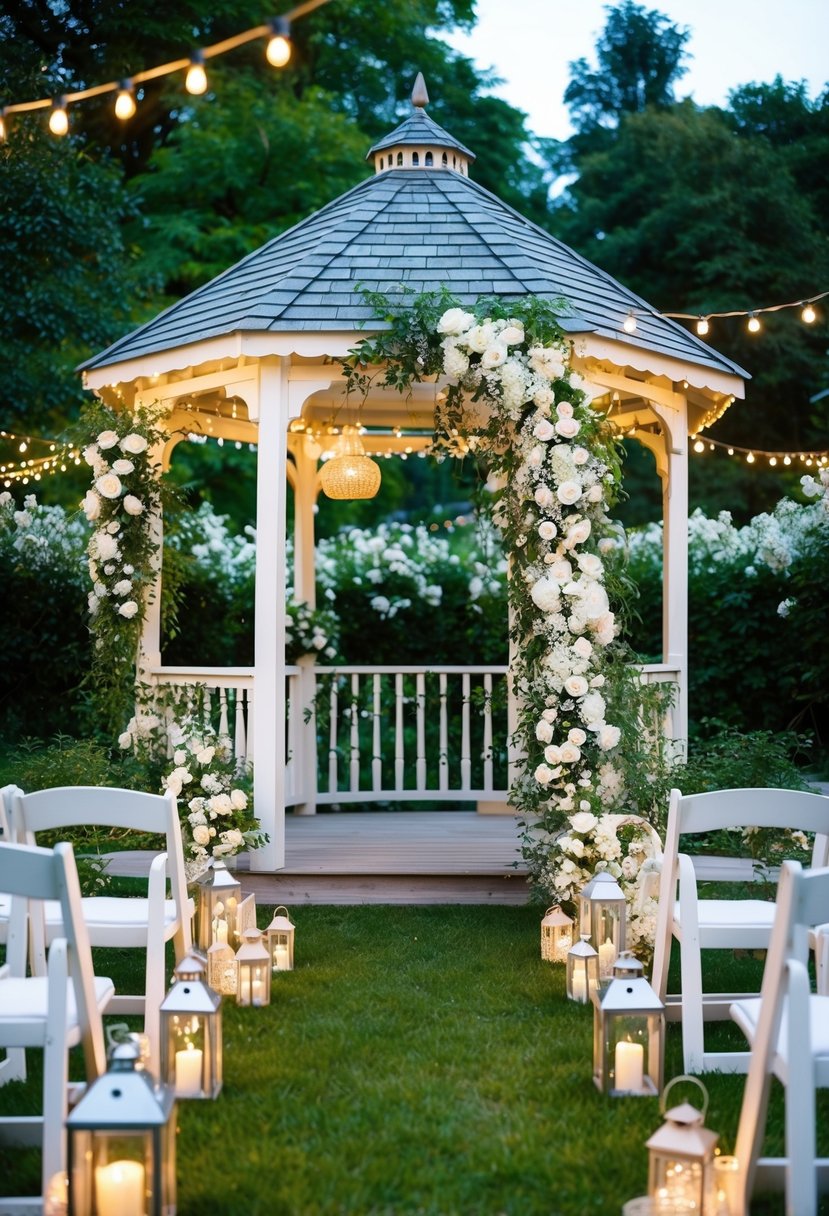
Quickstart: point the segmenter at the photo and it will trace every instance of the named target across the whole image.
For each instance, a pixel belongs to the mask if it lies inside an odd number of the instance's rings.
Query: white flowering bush
[[[573,914],[576,909],[576,898],[596,870],[605,870],[616,879],[626,898],[626,945],[645,961],[651,956],[654,942],[662,850],[658,835],[647,821],[636,815],[607,813],[598,815],[582,810],[568,817],[567,827],[553,842],[540,877],[545,888]]]
[[[314,609],[306,602],[290,601],[286,608],[287,615],[285,625],[286,656],[287,662],[294,662],[299,658],[311,654],[321,660],[333,660],[338,654],[339,619],[334,611],[329,608]]]

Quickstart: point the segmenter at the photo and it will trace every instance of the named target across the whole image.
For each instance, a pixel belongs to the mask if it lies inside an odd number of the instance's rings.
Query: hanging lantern
[[[585,1004],[591,1001],[598,988],[599,979],[598,968],[598,955],[585,936],[569,950],[567,957],[566,992],[569,999]]]
[[[214,860],[209,868],[198,880],[198,892],[196,938],[198,949],[205,953],[213,943],[233,944],[236,928],[236,911],[241,895],[241,885],[227,869],[224,861]]]
[[[594,1081],[599,1090],[612,1096],[655,1096],[661,1091],[662,1079],[665,1019],[664,1006],[644,976],[642,964],[629,953],[625,951],[615,962],[612,978],[601,994],[593,992],[594,1016]]]
[[[168,1216],[176,1210],[175,1144],[176,1140],[175,1098],[171,1086],[154,1086],[149,1074],[137,1068],[139,1047],[132,1041],[114,1047],[108,1071],[94,1082],[66,1118],[68,1140],[69,1212],[72,1216]]]
[[[281,906],[276,908],[274,916],[266,931],[267,950],[270,956],[272,971],[288,971],[294,969],[294,939],[295,927],[289,918],[287,908]]]
[[[625,949],[626,925],[626,903],[624,894],[615,879],[606,871],[597,870],[578,896],[578,910],[580,934],[587,937],[598,954],[600,980],[604,981],[611,977],[615,961]]]
[[[207,983],[212,990],[221,995],[237,995],[238,969],[235,952],[232,947],[225,943],[214,942],[207,950]]]
[[[237,1004],[244,1006],[267,1006],[270,1002],[271,962],[269,953],[262,941],[262,936],[259,929],[246,929],[243,935],[243,941],[236,955],[238,971]]]
[[[719,1135],[703,1126],[708,1104],[708,1092],[696,1077],[679,1076],[669,1082],[660,1098],[660,1113],[665,1116],[665,1123],[648,1139],[649,1163],[648,1193],[663,1209],[710,1214],[718,1213],[720,1206],[716,1193],[714,1170],[715,1150]],[[703,1110],[698,1110],[687,1102],[666,1111],[668,1093],[677,1082],[687,1082],[697,1085],[703,1094]]]
[[[543,961],[558,962],[565,962],[572,943],[573,931],[573,922],[562,910],[558,905],[549,908],[541,922],[541,957]]]
[[[365,454],[358,428],[353,426],[344,426],[341,435],[337,437],[334,456],[323,464],[320,474],[320,483],[324,492],[329,498],[341,500],[370,499],[376,496],[381,484],[381,473],[379,465]]]
[[[222,1087],[222,1055],[221,996],[204,982],[205,968],[198,958],[187,956],[175,967],[173,984],[160,1007],[161,1023],[161,1079],[173,1087],[177,1098],[216,1098]]]

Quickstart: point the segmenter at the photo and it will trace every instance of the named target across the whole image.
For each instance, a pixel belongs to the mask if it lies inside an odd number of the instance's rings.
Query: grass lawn
[[[646,1139],[661,1123],[656,1099],[607,1099],[592,1083],[592,1010],[565,1000],[563,968],[539,961],[539,909],[483,906],[381,907],[303,907],[295,912],[297,970],[276,977],[271,1006],[263,1011],[224,1006],[225,1084],[216,1103],[179,1103],[178,1171],[180,1216],[554,1216],[615,1216],[627,1199],[646,1190]],[[732,1151],[743,1087],[742,1077],[705,1077],[711,1098],[707,1124],[720,1132],[723,1151]],[[0,1174],[4,1194],[39,1191],[39,1154],[0,1149]],[[38,1053],[30,1052],[31,1083],[0,1088],[0,1113],[36,1100]],[[678,1029],[669,1027],[666,1078],[682,1071]],[[727,964],[748,974],[725,981],[729,985],[755,982],[761,964],[727,956]],[[130,952],[97,952],[118,985]],[[782,1102],[776,1093],[768,1152],[781,1152]],[[761,1214],[783,1211],[775,1198],[753,1208]],[[722,1024],[713,1033],[742,1041],[737,1029]],[[270,914],[259,909],[259,924],[266,924]],[[820,1110],[827,1128],[829,1106]]]

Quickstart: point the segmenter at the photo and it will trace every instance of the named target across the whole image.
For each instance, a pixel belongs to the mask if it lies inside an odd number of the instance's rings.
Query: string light
[[[755,308],[723,311],[714,311],[703,314],[671,311],[662,313],[663,317],[694,322],[696,332],[701,338],[710,333],[710,321],[717,318],[748,317],[748,326],[752,333],[759,332],[761,327],[760,316],[767,313],[772,313],[790,309],[799,309],[801,322],[811,326],[819,317],[814,305],[829,295],[829,291],[823,291],[794,301]]]
[[[749,313],[747,324],[748,331],[752,333],[758,333],[761,329],[761,320],[753,313]]]
[[[5,105],[0,112],[0,143],[7,137],[7,119],[9,115],[46,109],[50,111],[49,126],[55,135],[65,135],[68,130],[68,117],[65,112],[66,105],[110,93],[116,93],[116,104],[121,94],[126,91],[134,94],[135,86],[185,70],[198,84],[200,75],[193,70],[200,67],[204,85],[198,92],[204,92],[207,86],[204,62],[258,39],[269,38],[268,49],[274,44],[272,54],[267,57],[274,66],[284,66],[290,58],[290,26],[292,22],[331,2],[331,0],[303,0],[282,16],[211,45],[201,48],[191,56],[133,73],[129,81],[115,80],[67,93],[59,99],[45,98]],[[59,108],[64,110],[64,119],[55,118]],[[118,117],[132,117],[132,112]],[[123,107],[128,109],[128,103],[124,100]],[[193,91],[188,84],[188,91]]]
[[[192,95],[203,95],[207,89],[207,78],[204,66],[204,55],[200,50],[192,55],[185,81],[186,91]]]
[[[766,462],[770,467],[774,468],[781,464],[789,468],[796,460],[810,468],[813,463],[820,467],[829,464],[829,450],[809,451],[768,451],[756,448],[737,447],[706,437],[705,442],[697,435],[693,435],[692,450],[698,454],[708,451],[722,451],[730,457],[744,457],[748,464],[755,464],[759,459]]]
[[[816,311],[815,310],[811,303],[807,303],[803,308],[801,312],[801,320],[806,324],[813,324],[817,317]]]
[[[69,125],[65,99],[62,97],[57,99],[53,102],[48,121],[49,128],[52,133],[57,136],[65,136],[68,131]]]
[[[632,309],[623,320],[623,327],[624,331],[629,334],[635,332],[637,328],[637,319],[635,314]]]
[[[696,324],[696,331],[699,336],[704,336],[708,334],[709,330],[709,320],[705,317],[700,317]]]
[[[114,110],[116,117],[123,121],[130,119],[136,114],[136,104],[132,82],[129,80],[123,80],[120,85],[115,103]]]

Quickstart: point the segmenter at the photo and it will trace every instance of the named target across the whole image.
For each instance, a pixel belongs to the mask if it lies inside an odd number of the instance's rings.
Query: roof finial
[[[424,78],[422,73],[418,72],[413,88],[411,99],[413,107],[418,108],[425,108],[429,103],[429,99]]]

